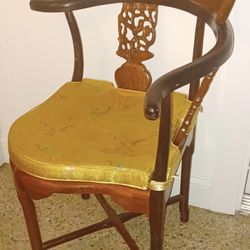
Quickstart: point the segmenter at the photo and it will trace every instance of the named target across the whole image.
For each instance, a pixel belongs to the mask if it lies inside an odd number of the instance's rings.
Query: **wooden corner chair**
[[[49,99],[17,120],[12,126],[9,133],[9,153],[18,197],[23,209],[31,245],[34,250],[47,249],[71,240],[99,230],[114,226],[131,249],[139,249],[122,223],[144,213],[149,217],[150,233],[150,250],[163,250],[163,235],[166,206],[179,201],[181,221],[187,222],[189,217],[188,207],[191,164],[195,141],[195,125],[201,103],[217,70],[231,55],[233,48],[233,30],[227,18],[234,4],[234,0],[194,0],[124,1],[118,18],[119,44],[117,54],[127,61],[114,73],[118,88],[113,87],[112,83],[83,78],[83,58],[81,38],[73,12],[79,9],[120,2],[113,0],[31,0],[30,5],[33,10],[48,12],[64,12],[69,25],[73,41],[75,60],[72,82],[66,83]],[[183,10],[197,16],[197,20],[192,62],[166,73],[151,84],[151,75],[142,62],[154,56],[148,49],[154,43],[156,35],[155,28],[157,24],[158,5],[168,6]],[[42,242],[33,200],[46,198],[54,193],[79,194],[86,199],[93,193],[109,217],[106,220],[51,240]],[[216,44],[207,54],[202,55],[205,23],[211,28],[216,38]],[[182,161],[180,194],[170,197],[174,176]],[[108,195],[127,211],[117,215],[102,195]],[[173,91],[187,84],[190,86],[189,97]],[[132,31],[133,38],[126,37],[128,30]]]

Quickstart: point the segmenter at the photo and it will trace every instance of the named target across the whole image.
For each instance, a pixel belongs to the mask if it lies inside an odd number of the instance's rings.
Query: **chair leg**
[[[16,187],[17,195],[23,209],[27,229],[29,237],[32,250],[42,250],[42,243],[40,231],[38,222],[37,218],[34,204],[32,200],[16,185]]]
[[[87,200],[90,199],[90,194],[81,194],[81,196],[83,200]]]
[[[180,220],[183,222],[187,222],[189,219],[189,197],[190,181],[191,173],[192,157],[194,150],[194,139],[193,139],[189,147],[186,148],[182,159],[181,179],[181,183],[180,194],[182,198],[181,199],[179,203],[180,216]]]
[[[139,250],[138,245],[137,247],[136,243],[127,230],[125,226],[119,217],[116,213],[114,209],[110,206],[102,194],[97,194],[95,195],[97,199],[106,213],[109,219],[112,221],[113,225],[123,238],[127,244],[130,250]]]
[[[164,235],[164,228],[165,218],[166,206],[164,196],[164,192],[156,191],[151,191],[150,200],[149,214],[150,234],[150,245],[151,243],[150,249],[153,250],[161,250],[163,249]]]

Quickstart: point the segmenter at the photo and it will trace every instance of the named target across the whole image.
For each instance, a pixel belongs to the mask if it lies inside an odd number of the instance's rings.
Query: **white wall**
[[[247,147],[249,139],[250,118],[249,101],[248,95],[250,87],[247,81],[249,62],[250,27],[247,18],[247,10],[250,6],[250,2],[246,0],[238,1],[231,17],[236,33],[236,44],[234,54],[227,65],[223,67],[217,77],[204,103],[205,111],[200,116],[198,128],[198,137],[192,172],[191,199],[192,204],[218,211],[229,213],[233,213],[239,205],[239,198],[243,191],[242,181],[246,172],[246,163],[250,154]],[[68,32],[68,28],[63,14],[52,14],[35,12],[30,10],[27,1],[18,1],[11,0],[2,3],[0,19],[1,26],[0,55],[1,96],[0,101],[0,163],[8,160],[7,151],[7,136],[10,125],[16,118],[45,99],[51,94],[63,83],[71,78],[73,64],[71,38]],[[101,79],[113,80],[113,73],[123,60],[117,57],[115,53],[117,46],[117,35],[116,16],[120,9],[120,5],[113,5],[100,8],[81,11],[76,14],[83,29],[83,38],[85,57],[85,76]],[[151,51],[155,53],[155,58],[147,62],[148,67],[151,71],[154,79],[161,74],[190,60],[193,36],[195,19],[189,15],[160,8],[157,32],[158,39]],[[214,40],[208,31],[208,38],[207,48],[213,44]],[[176,26],[171,25],[177,21]]]
[[[223,208],[232,213],[234,209],[239,209],[240,202],[242,195],[246,177],[248,164],[250,159],[250,100],[249,96],[250,90],[249,79],[250,53],[250,31],[249,14],[250,2],[246,0],[236,1],[236,5],[231,18],[235,29],[235,48],[233,57],[226,66],[226,73],[224,77],[225,86],[223,92],[223,97],[221,101],[220,119],[219,119],[217,135],[216,162],[214,160],[213,189],[211,204],[211,209],[220,211],[224,211]]]

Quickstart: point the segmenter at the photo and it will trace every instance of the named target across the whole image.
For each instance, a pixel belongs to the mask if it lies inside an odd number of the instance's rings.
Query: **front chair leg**
[[[150,232],[150,242],[151,246],[150,249],[153,250],[161,250],[163,249],[164,235],[165,212],[166,212],[164,195],[164,191],[151,191],[150,198],[149,214]]]
[[[34,203],[31,198],[29,198],[27,194],[25,194],[16,184],[16,187],[17,195],[23,209],[27,229],[32,249],[33,250],[42,250],[42,243],[40,231],[38,222],[35,209]]]
[[[194,139],[193,139],[190,146],[186,148],[182,159],[181,178],[181,186],[180,191],[181,199],[179,204],[180,216],[180,220],[183,222],[187,222],[189,219],[189,199],[190,181],[191,173],[192,157],[194,150]]]

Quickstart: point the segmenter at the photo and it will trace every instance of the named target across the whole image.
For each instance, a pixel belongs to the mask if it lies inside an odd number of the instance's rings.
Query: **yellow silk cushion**
[[[9,151],[11,161],[20,169],[29,174],[43,179],[73,181],[81,181],[103,183],[111,183],[135,187],[142,189],[148,188],[154,166],[157,146],[159,121],[149,121],[144,116],[143,110],[144,92],[140,92],[114,88],[110,82],[87,79],[83,79],[82,82],[70,82],[65,84],[52,96],[48,100],[19,118],[12,126],[9,133]],[[174,93],[172,97],[173,107],[172,136],[178,128],[191,104],[183,94]],[[171,143],[170,150],[168,180],[170,178],[180,160],[179,148]]]

